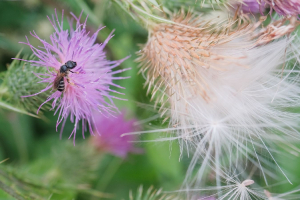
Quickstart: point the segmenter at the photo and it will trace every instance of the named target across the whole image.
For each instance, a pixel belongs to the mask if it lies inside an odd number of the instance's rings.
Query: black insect
[[[68,61],[63,65],[61,66],[59,72],[58,72],[56,77],[53,83],[53,88],[56,89],[61,92],[64,91],[65,87],[64,78],[65,76],[69,84],[69,78],[68,76],[69,72],[75,73],[74,72],[70,70],[74,68],[77,66],[77,63],[73,61]]]

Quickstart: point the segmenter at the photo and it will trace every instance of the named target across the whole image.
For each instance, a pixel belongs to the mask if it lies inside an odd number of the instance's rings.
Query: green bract
[[[0,87],[0,106],[7,109],[22,113],[35,116],[36,111],[40,104],[44,102],[50,94],[50,90],[39,95],[33,97],[25,98],[21,97],[32,94],[37,93],[46,87],[47,83],[37,83],[40,79],[35,76],[32,72],[39,73],[45,73],[47,69],[46,68],[38,67],[33,66],[23,61],[18,60],[14,60],[9,66],[6,72],[2,74],[2,83]],[[35,59],[33,55],[29,56],[24,56],[23,59]],[[19,58],[20,53],[15,57]],[[47,109],[47,107],[43,107],[43,109]]]

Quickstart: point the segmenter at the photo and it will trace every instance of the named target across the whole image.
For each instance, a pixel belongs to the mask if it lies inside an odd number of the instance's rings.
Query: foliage
[[[183,189],[187,167],[191,160],[190,153],[197,150],[192,146],[187,153],[182,155],[177,142],[165,142],[164,138],[157,137],[151,130],[166,128],[167,125],[156,111],[144,87],[145,79],[142,74],[138,74],[138,64],[134,61],[139,57],[135,54],[142,48],[137,44],[145,44],[148,38],[147,29],[152,22],[174,23],[169,18],[180,10],[193,11],[195,15],[205,16],[211,9],[220,11],[231,6],[230,1],[224,0],[97,0],[68,0],[64,1],[54,0],[0,1],[0,189],[0,199],[38,199],[53,200],[58,199],[95,200],[100,199],[161,200],[178,199],[175,190]],[[128,101],[115,101],[116,105],[121,110],[125,109],[128,118],[139,118],[135,125],[151,131],[139,138],[144,141],[136,145],[144,149],[144,154],[130,155],[124,159],[109,155],[94,148],[90,140],[90,135],[85,140],[78,137],[74,146],[65,133],[60,138],[55,127],[57,118],[52,116],[54,112],[48,112],[51,102],[43,106],[43,115],[36,115],[37,108],[50,96],[50,91],[31,97],[22,97],[40,92],[46,85],[42,83],[37,83],[39,79],[32,73],[43,73],[46,69],[33,66],[19,59],[35,59],[29,47],[19,44],[25,41],[25,35],[33,39],[28,33],[33,30],[43,39],[48,41],[53,29],[46,16],[51,16],[56,8],[59,14],[62,9],[69,18],[72,11],[77,17],[82,11],[84,16],[88,15],[87,28],[92,34],[101,24],[106,26],[99,34],[96,39],[97,43],[102,43],[114,29],[114,36],[107,45],[105,49],[109,60],[119,60],[130,54],[132,56],[114,70],[119,70],[127,68],[133,68],[122,75],[131,79],[116,80],[117,84],[126,88],[125,97]],[[286,173],[294,185],[300,185],[300,173],[296,163],[300,163],[299,154],[300,143],[291,146],[291,153],[297,156],[291,163],[292,158],[275,154],[275,158],[283,169],[288,169]],[[286,192],[295,186],[287,184],[283,186],[276,186],[267,189],[273,192]],[[256,183],[263,183],[263,175],[255,173],[255,167],[252,172]],[[74,127],[67,121],[63,132],[70,133]],[[40,46],[41,44],[33,40],[32,46]],[[261,151],[257,154],[268,157],[266,152]],[[210,173],[205,171],[207,177],[214,178]],[[271,185],[280,182],[277,180],[269,183]],[[64,17],[64,27],[67,23],[67,17]],[[125,90],[113,88],[120,93]],[[286,151],[278,147],[277,152]],[[203,165],[194,160],[195,165]],[[165,137],[170,137],[168,131]],[[226,181],[219,184],[226,185]],[[213,184],[212,180],[207,185]],[[159,140],[160,142],[150,142]]]

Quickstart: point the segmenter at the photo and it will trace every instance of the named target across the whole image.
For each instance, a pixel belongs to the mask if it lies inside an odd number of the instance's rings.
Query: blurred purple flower
[[[113,98],[116,98],[109,93],[117,91],[111,90],[109,86],[122,87],[113,83],[113,80],[127,78],[125,77],[114,77],[112,76],[125,70],[111,71],[128,57],[121,60],[113,61],[107,60],[103,49],[112,37],[111,33],[102,44],[95,43],[98,33],[103,27],[98,29],[93,35],[89,36],[90,35],[86,28],[87,17],[83,23],[80,23],[82,12],[78,18],[72,13],[73,18],[69,21],[70,29],[63,30],[63,11],[61,22],[59,20],[55,9],[55,18],[52,14],[52,19],[48,18],[55,31],[50,37],[50,43],[38,37],[34,31],[29,33],[41,42],[43,46],[37,48],[31,45],[27,37],[27,43],[23,43],[29,46],[38,60],[24,60],[35,66],[48,68],[48,73],[44,74],[32,73],[42,80],[40,82],[48,83],[47,87],[39,92],[25,97],[34,96],[53,88],[53,92],[38,109],[37,113],[42,105],[52,100],[52,109],[55,109],[55,114],[59,112],[56,128],[63,121],[61,132],[68,117],[70,117],[71,122],[74,123],[74,128],[69,138],[73,135],[75,144],[76,129],[80,120],[82,120],[82,134],[84,138],[84,132],[89,127],[91,134],[94,134],[91,127],[94,121],[93,114],[95,111],[108,116],[118,111],[113,102]],[[67,77],[63,77],[65,87],[62,92],[57,90],[54,86],[54,79],[58,76],[60,68],[68,61],[73,61],[77,63],[76,67],[72,69],[73,73],[68,73]],[[76,25],[74,29],[72,21],[75,19]]]
[[[298,17],[299,14],[300,16],[300,0],[260,0],[260,2],[264,2],[271,6],[271,11],[274,10],[280,15],[290,17],[290,16],[294,16]]]
[[[92,143],[98,150],[108,152],[115,155],[120,157],[125,158],[129,152],[136,153],[142,153],[142,149],[134,147],[134,143],[130,142],[136,140],[136,135],[128,135],[121,137],[122,134],[137,131],[140,129],[138,126],[134,126],[136,119],[125,120],[125,114],[123,111],[119,116],[113,117],[108,118],[101,115],[95,115],[95,127],[94,131],[99,133],[91,138]]]
[[[265,9],[265,3],[263,2],[260,3],[256,0],[244,0],[242,4],[241,5],[241,10],[245,13],[254,13],[252,14],[259,13],[263,13]]]

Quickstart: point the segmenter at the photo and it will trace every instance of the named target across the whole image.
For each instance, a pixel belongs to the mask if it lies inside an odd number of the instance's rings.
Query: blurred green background
[[[131,154],[125,159],[120,158],[103,152],[94,151],[90,146],[88,132],[85,141],[79,133],[76,139],[76,147],[68,138],[73,128],[73,124],[69,122],[65,125],[63,139],[59,140],[59,132],[55,131],[57,116],[53,116],[53,111],[44,110],[42,119],[39,119],[0,108],[0,189],[0,200],[21,199],[82,199],[86,200],[105,199],[129,199],[129,190],[135,194],[139,186],[143,185],[145,190],[152,185],[156,188],[162,188],[167,191],[179,189],[184,179],[189,160],[185,154],[181,157],[177,142],[171,143],[167,142],[153,143],[142,142],[134,145],[144,149],[144,154]],[[101,44],[114,28],[114,36],[105,48],[109,60],[117,60],[132,55],[119,68],[132,68],[121,75],[131,77],[130,79],[122,80],[115,82],[126,88],[124,97],[129,101],[114,101],[120,110],[125,109],[129,118],[137,118],[143,131],[152,127],[165,128],[167,124],[161,125],[162,121],[152,107],[152,103],[143,88],[144,78],[138,74],[138,65],[134,61],[137,57],[135,53],[140,50],[139,44],[146,43],[148,34],[146,30],[138,24],[123,10],[111,0],[68,0],[64,1],[54,0],[19,0],[13,1],[0,0],[0,81],[15,56],[22,49],[21,55],[28,55],[32,53],[28,46],[18,43],[25,42],[25,35],[29,36],[29,41],[35,46],[41,45],[28,33],[34,29],[38,36],[49,41],[49,36],[54,31],[47,17],[53,15],[56,8],[60,18],[62,9],[65,13],[64,21],[67,21],[66,16],[71,17],[69,13],[73,12],[77,17],[83,9],[83,19],[88,14],[87,29],[93,32],[101,25],[107,26],[98,35],[97,42]],[[300,185],[299,156],[292,157],[276,156],[277,160],[293,183],[293,185],[286,184],[286,180],[282,177],[283,183],[274,192],[284,192]],[[139,140],[151,140],[156,138],[150,134],[140,136]],[[256,182],[264,184],[261,174],[256,177]],[[300,151],[296,149],[292,154],[296,154]],[[281,172],[277,168],[279,177]]]

